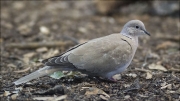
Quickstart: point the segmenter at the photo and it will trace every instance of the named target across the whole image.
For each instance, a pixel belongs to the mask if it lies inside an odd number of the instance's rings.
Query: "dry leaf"
[[[56,97],[34,97],[33,100],[40,100],[43,101],[41,100],[46,101],[54,101],[54,98]]]
[[[126,88],[130,87],[132,85],[128,84],[124,84],[123,86]]]
[[[106,101],[110,100],[109,99],[102,95],[100,95],[100,98]]]
[[[0,37],[0,43],[4,42],[3,41],[2,37],[1,39]]]
[[[12,68],[10,67],[14,68],[18,67],[13,64],[9,64],[6,66]]]
[[[15,90],[22,91],[23,87],[18,87],[16,88],[15,89]]]
[[[3,96],[7,96],[11,94],[9,91],[5,91],[3,95]]]
[[[51,97],[34,97],[33,100],[37,100],[50,101],[59,101],[64,99],[68,96],[66,95],[61,95],[63,96],[55,97],[57,96]]]
[[[66,99],[67,95],[63,95],[61,96],[60,96],[54,99],[53,101],[60,101]]]
[[[25,59],[26,58],[33,58],[31,57],[35,56],[35,52],[30,52],[28,53],[27,53],[23,55]]]
[[[87,33],[87,29],[84,27],[80,27],[79,26],[78,31],[82,33]]]
[[[84,43],[88,41],[88,39],[80,39],[79,42],[80,44]]]
[[[121,78],[121,74],[117,74],[112,77],[114,80],[120,80]]]
[[[4,94],[1,94],[0,97],[3,97]]]
[[[12,100],[16,100],[16,99],[18,95],[19,94],[14,94],[11,96]]]
[[[21,35],[29,35],[27,34],[31,32],[31,27],[27,25],[23,24],[24,25],[21,25],[17,27],[19,32],[20,32]]]
[[[166,92],[169,94],[170,93],[176,93],[176,91],[167,90]]]
[[[37,54],[34,52],[30,52],[23,55],[23,60],[27,65],[29,63],[30,59],[31,58]]]
[[[167,71],[167,69],[161,65],[159,64],[151,64],[147,67],[149,67],[149,69],[161,70],[162,71]]]
[[[42,56],[42,58],[47,58],[57,55],[59,52],[59,50],[57,49],[50,49],[47,53]]]
[[[85,96],[86,94],[89,98],[90,96],[91,95],[95,95],[100,94],[104,95],[108,98],[110,98],[110,96],[102,90],[95,87],[83,87],[81,88],[86,88],[86,91]],[[87,90],[87,88],[88,88],[88,89]]]
[[[160,56],[158,54],[150,52],[148,55],[148,58],[151,58],[160,59]]]
[[[172,89],[172,84],[168,84],[166,85],[161,87],[161,89],[166,89],[164,88]]]
[[[166,85],[168,83],[164,82],[162,84],[161,82],[161,87]]]
[[[152,78],[152,74],[150,72],[146,72],[146,79],[151,79]]]

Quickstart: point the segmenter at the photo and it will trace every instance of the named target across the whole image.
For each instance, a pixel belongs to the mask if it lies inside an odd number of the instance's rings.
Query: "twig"
[[[179,73],[180,71],[180,69],[176,69],[172,68],[174,69],[169,69],[166,71],[164,72],[175,72]]]
[[[42,47],[59,47],[70,46],[74,45],[74,43],[70,41],[64,41],[66,42],[59,41],[56,41],[52,42],[32,42],[18,43],[11,43],[6,45],[6,47],[13,48],[28,49],[30,49]]]
[[[22,70],[14,71],[16,73],[20,73],[25,72],[29,70],[30,70],[31,67],[27,67],[29,68],[26,68]]]
[[[151,71],[149,70],[143,69],[135,68],[136,71],[144,72],[148,72],[151,73]]]

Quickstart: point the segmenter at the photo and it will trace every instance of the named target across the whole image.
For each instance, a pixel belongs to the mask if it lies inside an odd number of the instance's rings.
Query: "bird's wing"
[[[58,56],[53,57],[46,60],[45,65],[50,66],[58,67],[65,66],[67,67],[69,65],[70,67],[74,67],[80,70],[83,70],[94,73],[99,72],[107,72],[113,70],[118,66],[122,66],[126,64],[130,59],[132,56],[132,51],[131,43],[132,43],[130,39],[126,37],[124,37],[120,34],[112,34],[107,36],[91,40],[83,44],[78,45],[70,49],[66,52]]]
[[[99,38],[92,40],[81,46],[71,51],[69,51],[68,56],[68,61],[74,65],[77,69],[83,70],[94,73],[98,73],[98,72],[102,73],[106,73],[113,70],[118,69],[117,67],[125,66],[123,65],[127,64],[127,62],[131,61],[131,59],[133,55],[133,47],[131,46],[132,42],[129,38],[125,37],[124,37],[120,34],[111,34],[111,35]]]
[[[46,60],[45,61],[46,66],[14,82],[16,85],[27,82],[33,79],[46,75],[50,74],[56,71],[63,70],[73,70],[75,69],[84,70],[91,73],[97,73],[110,72],[110,71],[115,69],[118,66],[122,66],[126,64],[130,59],[132,57],[132,53],[131,40],[126,37],[121,36],[123,35],[118,34],[114,34],[104,37],[95,39],[90,41],[83,44],[78,45],[70,49],[65,53],[58,56],[53,57]]]
[[[43,63],[48,66],[60,66],[63,65],[61,66],[71,64],[68,60],[68,57],[67,59],[68,55],[63,55],[65,54],[72,50],[73,50],[86,43],[87,43],[86,41],[85,43],[79,44],[73,47],[72,47],[65,52],[59,55],[51,57],[42,61],[42,63]]]

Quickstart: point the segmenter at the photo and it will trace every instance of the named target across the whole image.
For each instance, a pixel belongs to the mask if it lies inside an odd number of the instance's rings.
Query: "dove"
[[[75,46],[71,48],[65,52],[57,56],[52,57],[44,60],[43,62],[45,66],[34,72],[13,82],[16,85],[18,85],[43,76],[52,74],[53,73],[59,71],[79,71],[86,74],[90,76],[102,77],[108,80],[110,80],[114,81],[113,76],[122,72],[129,66],[135,54],[136,50],[138,46],[138,37],[145,34],[150,35],[146,30],[144,24],[139,20],[131,20],[125,24],[121,32],[119,33],[111,34],[103,37],[97,38]]]

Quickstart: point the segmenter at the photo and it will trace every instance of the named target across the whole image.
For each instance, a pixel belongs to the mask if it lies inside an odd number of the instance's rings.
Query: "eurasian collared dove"
[[[57,71],[79,71],[83,73],[85,73],[91,76],[98,76],[109,79],[109,80],[113,80],[113,75],[123,72],[130,64],[133,58],[135,53],[138,46],[138,37],[141,35],[146,34],[150,35],[146,30],[144,25],[141,21],[137,20],[132,20],[128,22],[127,22],[120,33],[113,34],[99,38],[91,40],[82,44],[77,45],[71,48],[64,53],[58,56],[52,57],[43,61],[45,65],[44,67],[14,82],[15,86],[29,81],[36,78],[51,74]]]

